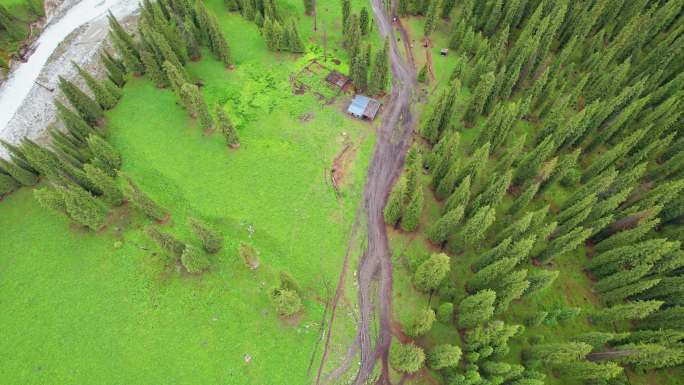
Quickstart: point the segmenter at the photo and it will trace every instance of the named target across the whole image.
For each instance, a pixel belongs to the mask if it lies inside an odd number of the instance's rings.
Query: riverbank
[[[106,17],[107,11],[111,11],[126,27],[134,28],[138,5],[137,0],[64,0],[48,16],[48,24],[37,42],[37,50],[29,59],[28,63],[17,63],[12,69],[8,81],[0,86],[0,138],[11,143],[17,143],[25,136],[40,142],[45,139],[47,126],[55,119],[56,111],[52,101],[60,94],[56,91],[59,76],[78,81],[77,74],[70,62],[74,61],[93,73],[101,72],[98,55],[107,42],[108,23]],[[0,147],[0,156],[7,157],[7,152]],[[50,37],[47,33],[53,34],[57,37]]]

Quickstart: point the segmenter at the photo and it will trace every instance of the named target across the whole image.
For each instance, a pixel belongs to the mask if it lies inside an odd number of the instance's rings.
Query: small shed
[[[363,119],[373,120],[377,114],[380,108],[381,104],[376,100],[371,98],[364,95],[355,95],[351,103],[348,108],[347,112],[353,116],[358,118]]]
[[[343,90],[350,80],[349,77],[346,76],[337,71],[332,70],[327,76],[325,80],[332,86],[338,89]]]
[[[443,56],[447,56],[449,51],[449,49],[448,48],[444,48],[440,50],[440,55]]]

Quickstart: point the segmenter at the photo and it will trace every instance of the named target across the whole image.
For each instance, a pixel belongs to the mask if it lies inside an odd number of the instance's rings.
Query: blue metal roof
[[[371,99],[369,97],[362,95],[355,95],[349,107],[348,108],[348,112],[355,115],[359,116],[363,116],[365,110],[367,106]]]

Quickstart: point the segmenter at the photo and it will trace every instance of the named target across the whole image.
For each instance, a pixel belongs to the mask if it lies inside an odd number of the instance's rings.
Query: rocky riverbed
[[[55,97],[61,97],[57,84],[59,76],[79,81],[76,71],[71,64],[72,60],[93,73],[101,73],[102,69],[98,59],[99,51],[107,44],[108,25],[106,17],[108,9],[126,26],[133,28],[139,9],[138,0],[65,0],[61,2],[57,0],[46,3],[48,19],[43,34],[52,32],[50,26],[69,21],[67,28],[73,27],[65,38],[60,41],[39,70],[37,76],[20,72],[21,66],[31,65],[31,57],[28,63],[15,63],[7,81],[0,86],[0,106],[7,119],[0,119],[0,138],[15,144],[25,136],[40,142],[47,138],[46,130],[49,124],[55,120],[56,112],[53,102]],[[98,12],[82,12],[85,2]],[[41,35],[37,43],[46,40],[48,46],[50,37]],[[7,157],[6,151],[0,145],[0,156]],[[75,18],[73,12],[81,12]],[[12,82],[13,75],[18,77]]]

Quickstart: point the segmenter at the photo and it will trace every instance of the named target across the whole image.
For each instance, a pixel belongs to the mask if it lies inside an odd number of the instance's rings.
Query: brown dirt
[[[345,184],[346,177],[350,170],[356,155],[357,149],[358,148],[348,141],[334,159],[330,172],[331,181],[337,192]]]
[[[310,121],[314,117],[314,113],[312,112],[309,112],[305,113],[300,116],[299,117],[299,121],[303,123]]]

